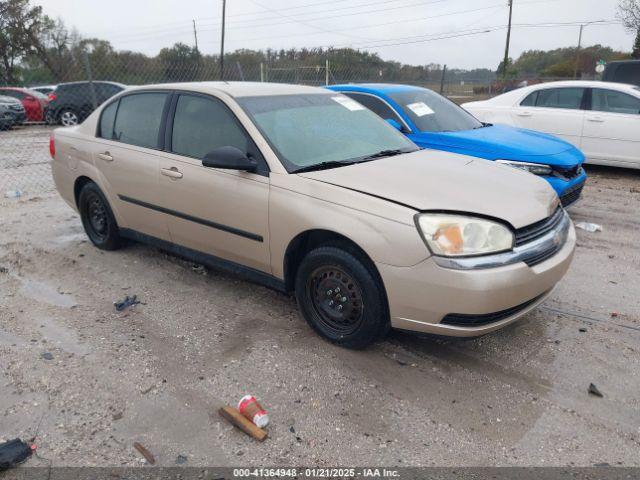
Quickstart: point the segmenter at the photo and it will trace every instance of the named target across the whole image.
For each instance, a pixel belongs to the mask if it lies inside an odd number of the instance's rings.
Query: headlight
[[[548,165],[531,163],[506,160],[497,160],[496,162],[529,172],[536,175],[550,175],[553,171],[551,167]]]
[[[505,251],[512,249],[514,244],[514,236],[511,230],[506,226],[496,222],[475,217],[450,214],[418,214],[416,222],[429,248],[434,255],[447,256],[457,256],[480,255]]]

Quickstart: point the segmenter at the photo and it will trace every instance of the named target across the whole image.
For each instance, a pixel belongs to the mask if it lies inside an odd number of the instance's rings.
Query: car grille
[[[535,240],[556,228],[563,218],[564,212],[562,207],[558,207],[554,214],[547,218],[522,228],[516,230],[515,235],[515,246],[517,247]]]
[[[488,314],[455,314],[457,313],[448,314],[442,319],[441,324],[456,326],[464,326],[469,327],[482,326],[498,322],[511,316],[523,310],[537,301],[544,296],[547,292],[519,305],[500,311]]]
[[[574,186],[569,189],[562,194],[560,198],[563,207],[567,207],[572,204],[578,200],[584,187],[584,182]]]
[[[583,174],[583,168],[581,165],[577,165],[571,168],[565,169],[558,167],[553,167],[554,171],[563,178],[568,180],[576,178]]]
[[[24,107],[20,104],[12,104],[8,107],[13,110],[20,111],[24,110]]]

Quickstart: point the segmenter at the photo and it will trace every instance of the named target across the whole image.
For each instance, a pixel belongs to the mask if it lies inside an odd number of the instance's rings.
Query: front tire
[[[345,347],[355,349],[364,348],[382,337],[389,329],[389,315],[385,292],[375,268],[370,261],[357,253],[341,246],[323,246],[313,250],[306,255],[297,271],[295,286],[296,300],[305,319],[316,332],[331,342]]]
[[[95,183],[91,182],[83,186],[78,197],[78,205],[83,226],[86,233],[93,244],[100,249],[105,250],[114,250],[119,248],[122,244],[118,226],[114,216],[106,198],[99,188]]]

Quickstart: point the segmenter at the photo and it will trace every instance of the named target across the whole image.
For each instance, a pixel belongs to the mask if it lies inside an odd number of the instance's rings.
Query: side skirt
[[[235,275],[248,281],[259,284],[283,293],[289,293],[286,288],[284,281],[273,276],[255,269],[189,248],[130,229],[120,228],[120,236],[128,239],[153,246],[182,258]]]

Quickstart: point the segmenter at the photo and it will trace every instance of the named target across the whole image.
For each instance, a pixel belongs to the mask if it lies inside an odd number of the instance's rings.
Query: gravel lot
[[[601,223],[603,232],[578,231],[578,250],[570,272],[543,306],[507,329],[475,340],[452,340],[395,333],[366,351],[347,351],[324,342],[299,318],[294,299],[212,270],[206,270],[136,243],[116,252],[99,252],[85,238],[78,216],[44,184],[18,199],[0,199],[0,439],[37,436],[41,458],[33,458],[28,465],[78,466],[133,466],[144,462],[131,445],[137,440],[154,453],[160,465],[174,465],[179,454],[187,457],[187,465],[488,466],[495,465],[544,466],[601,464],[640,466],[640,248],[640,173],[592,167],[583,200],[569,211],[574,220]],[[223,404],[234,404],[245,393],[253,393],[271,413],[270,438],[259,445],[220,419],[215,411]],[[17,145],[4,133],[0,140],[0,175],[13,167],[6,153]],[[117,314],[112,302],[135,293],[143,303]],[[21,153],[38,164],[47,130],[42,128],[32,153]],[[604,393],[604,399],[587,394],[591,381]]]

